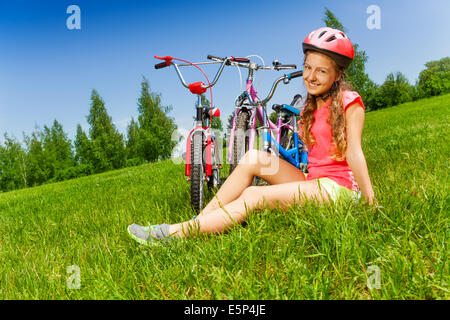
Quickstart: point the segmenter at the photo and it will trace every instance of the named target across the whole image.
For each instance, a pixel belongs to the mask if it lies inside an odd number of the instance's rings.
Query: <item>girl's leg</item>
[[[235,200],[230,202],[221,208],[216,209],[207,214],[200,215],[194,220],[190,220],[182,223],[171,225],[169,231],[172,236],[181,238],[197,232],[204,233],[219,233],[225,231],[231,227],[236,223],[241,223],[252,209],[262,208],[268,206],[272,208],[279,206],[284,209],[296,202],[302,203],[306,199],[321,202],[326,202],[330,201],[329,194],[323,189],[320,190],[316,180],[298,181],[289,183],[267,186],[253,186],[246,188],[242,194]]]
[[[297,181],[305,181],[306,179],[302,171],[299,170],[286,161],[280,158],[263,151],[253,149],[247,152],[233,172],[226,180],[216,194],[201,212],[198,216],[204,215],[220,208],[235,200],[241,195],[243,191],[251,185],[254,176],[257,176],[267,181],[272,185],[287,183]]]
[[[203,215],[231,202],[231,201],[236,200],[247,187],[251,185],[253,178],[253,172],[250,166],[241,164],[239,164],[232,173],[225,181],[215,195],[211,200],[199,214],[198,217]]]

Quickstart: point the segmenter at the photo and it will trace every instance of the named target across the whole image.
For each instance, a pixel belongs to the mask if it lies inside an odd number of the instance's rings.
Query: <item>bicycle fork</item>
[[[263,106],[262,108],[263,116],[262,115],[263,123],[262,127],[263,137],[262,150],[268,152],[269,152],[273,155],[277,155],[276,154],[272,149],[271,141],[272,139],[269,126],[268,123],[268,118],[266,110],[267,109]]]
[[[194,129],[190,132],[187,139],[186,150],[186,154],[185,175],[190,179],[192,159],[191,158],[191,148],[192,138],[193,134],[197,131],[202,131],[203,133],[202,146],[203,144],[202,150],[206,152],[205,173],[207,177],[210,177],[213,169],[219,170],[222,168],[220,163],[219,156],[218,152],[220,152],[217,147],[216,141],[211,134],[210,129],[206,131],[203,127],[203,106],[201,102],[201,95],[197,95],[196,110],[196,114],[195,125]],[[212,147],[215,150],[214,155],[216,164],[213,168],[213,160]],[[205,124],[208,128],[209,123]]]

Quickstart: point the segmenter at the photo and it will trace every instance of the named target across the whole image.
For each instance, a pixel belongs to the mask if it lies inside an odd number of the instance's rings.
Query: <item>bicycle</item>
[[[191,206],[196,212],[200,212],[204,205],[204,182],[206,181],[209,190],[218,188],[220,181],[220,172],[222,165],[220,154],[221,150],[218,149],[215,136],[211,131],[210,126],[213,117],[220,117],[220,109],[213,106],[212,95],[211,96],[210,106],[202,104],[201,95],[216,84],[228,60],[223,61],[216,74],[214,79],[210,84],[208,79],[198,65],[220,63],[218,62],[205,62],[191,63],[187,61],[168,56],[162,57],[155,56],[156,59],[164,60],[166,61],[155,65],[155,69],[161,69],[172,65],[174,68],[183,86],[188,89],[193,94],[197,95],[197,100],[195,104],[196,113],[195,122],[195,127],[189,132],[186,143],[185,175],[190,183]],[[203,74],[207,78],[208,85],[202,82],[186,83],[179,68],[185,66],[196,66]],[[185,64],[177,64],[172,61],[175,60],[185,62]]]
[[[285,127],[279,122],[274,125],[267,115],[266,104],[273,96],[277,86],[282,80],[284,84],[288,84],[292,79],[302,76],[303,72],[299,71],[284,75],[275,80],[269,93],[265,99],[260,100],[254,85],[254,73],[258,70],[276,70],[295,69],[297,65],[284,65],[275,59],[271,67],[259,65],[245,58],[240,58],[240,61],[231,64],[248,69],[248,74],[246,82],[246,88],[237,98],[235,104],[236,110],[232,120],[232,126],[229,137],[229,145],[227,159],[230,164],[230,174],[231,174],[247,151],[253,149],[255,135],[257,131],[257,119],[261,125],[258,129],[262,129],[263,133],[263,141],[262,150],[278,155],[271,147],[270,130],[276,135],[276,141],[280,143],[281,133],[280,128]],[[208,59],[218,62],[224,61],[224,58],[208,55]]]
[[[274,144],[275,148],[282,157],[283,158],[303,172],[308,174],[308,158],[307,160],[308,152],[307,146],[298,136],[297,125],[297,121],[296,117],[299,116],[303,108],[299,109],[295,108],[302,99],[301,95],[295,95],[293,100],[290,105],[282,104],[284,105],[275,104],[271,107],[278,114],[277,125],[281,130],[279,143],[271,139],[270,143]]]

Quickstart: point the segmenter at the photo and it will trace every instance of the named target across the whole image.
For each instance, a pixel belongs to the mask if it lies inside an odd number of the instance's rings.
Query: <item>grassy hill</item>
[[[275,210],[258,210],[251,214],[245,226],[238,226],[226,234],[179,241],[170,247],[141,248],[127,236],[126,227],[131,223],[173,223],[190,218],[193,214],[189,208],[189,185],[184,176],[184,165],[167,161],[119,170],[73,180],[0,194],[0,299],[431,299],[448,299],[448,260],[449,200],[448,191],[450,94],[367,113],[363,136],[363,148],[377,199],[383,207],[375,211],[362,204],[350,204],[345,207],[309,204],[295,205],[286,212]],[[73,265],[80,268],[81,289],[68,289],[73,273],[66,268]],[[379,287],[370,289],[367,283],[373,280],[372,266],[380,270]]]

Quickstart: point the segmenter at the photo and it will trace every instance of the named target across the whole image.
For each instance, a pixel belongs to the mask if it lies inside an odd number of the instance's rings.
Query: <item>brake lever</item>
[[[274,60],[272,63],[273,67],[274,65],[275,70],[279,71],[279,69],[280,71],[279,66],[283,65],[277,60]]]

